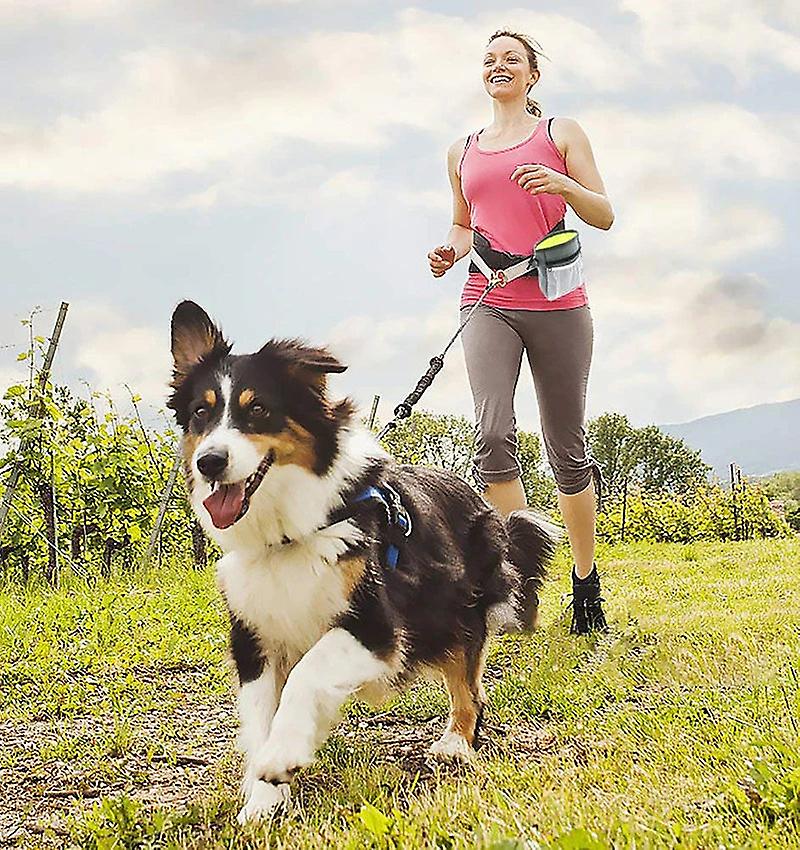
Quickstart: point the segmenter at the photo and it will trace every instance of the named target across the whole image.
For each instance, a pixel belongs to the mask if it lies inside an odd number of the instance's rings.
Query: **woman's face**
[[[485,89],[490,96],[504,100],[525,97],[529,86],[538,80],[538,71],[531,72],[525,48],[517,39],[507,36],[501,36],[490,42],[486,49],[483,67],[483,78]]]

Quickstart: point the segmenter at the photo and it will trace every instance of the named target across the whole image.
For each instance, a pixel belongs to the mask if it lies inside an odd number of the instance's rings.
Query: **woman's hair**
[[[531,71],[538,71],[538,57],[544,54],[539,44],[528,37],[521,34],[504,30],[501,30],[494,33],[490,38],[487,44],[500,37],[510,37],[516,39],[524,46]],[[526,110],[533,115],[537,117],[541,117],[542,111],[539,103],[528,96],[526,99]],[[529,93],[532,86],[528,86]]]

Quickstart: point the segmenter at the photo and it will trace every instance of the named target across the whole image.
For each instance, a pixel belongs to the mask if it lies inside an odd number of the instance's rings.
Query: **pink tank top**
[[[479,148],[479,134],[473,134],[469,139],[459,167],[463,195],[469,206],[471,227],[485,236],[493,248],[519,255],[530,255],[536,242],[542,239],[565,214],[567,204],[561,196],[549,194],[532,195],[508,178],[518,165],[533,163],[542,164],[562,173],[567,173],[565,160],[549,135],[549,119],[542,118],[528,139],[512,147],[497,151],[484,151]],[[483,303],[505,309],[560,310],[582,306],[588,303],[584,285],[556,300],[548,301],[541,292],[536,275],[526,275],[490,292]],[[462,293],[461,306],[475,304],[488,282],[485,276],[479,273],[470,273]]]

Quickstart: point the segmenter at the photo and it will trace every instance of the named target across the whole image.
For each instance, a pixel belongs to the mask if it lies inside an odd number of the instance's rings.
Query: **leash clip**
[[[498,286],[505,287],[508,282],[504,270],[494,270],[490,282],[494,288]]]

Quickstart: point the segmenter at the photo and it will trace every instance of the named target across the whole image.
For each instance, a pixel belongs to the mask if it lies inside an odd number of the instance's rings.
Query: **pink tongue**
[[[243,482],[231,485],[220,485],[203,503],[211,517],[214,526],[220,529],[227,528],[235,523],[239,516],[243,504],[245,487]]]

